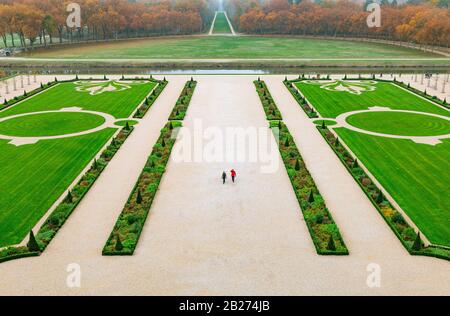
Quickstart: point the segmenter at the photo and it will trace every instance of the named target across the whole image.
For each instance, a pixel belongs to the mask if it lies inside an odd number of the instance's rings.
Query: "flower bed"
[[[265,112],[267,120],[282,120],[282,116],[273,99],[264,81],[261,81],[259,78],[258,80],[254,82],[257,92],[259,96]]]
[[[285,85],[301,107],[305,112],[309,118],[318,118],[318,115],[314,108],[310,105],[306,99],[299,91],[295,86],[294,83],[300,81],[301,79],[299,80],[295,80],[291,81],[285,80],[284,83]]]
[[[192,97],[198,82],[194,81],[191,77],[191,80],[186,83],[184,88],[180,96],[177,101],[175,106],[169,118],[169,120],[184,120],[188,108]]]
[[[165,79],[163,80],[158,80],[150,79],[150,81],[155,82],[158,84],[151,93],[145,100],[143,104],[139,107],[134,116],[134,118],[143,118],[147,112],[162,92],[164,90],[168,83]]]

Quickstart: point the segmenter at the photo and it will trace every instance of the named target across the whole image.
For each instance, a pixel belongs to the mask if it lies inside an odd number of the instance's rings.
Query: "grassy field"
[[[362,129],[385,134],[415,136],[428,136],[450,134],[450,121],[441,118],[411,113],[412,114],[396,112],[391,113],[381,112],[374,113],[364,113],[353,115],[347,118],[347,122],[354,126]]]
[[[213,30],[213,34],[231,34],[231,30],[229,26],[228,22],[224,13],[222,12],[217,12],[217,14],[214,25]]]
[[[27,137],[51,136],[65,134],[75,133],[81,130],[86,130],[94,128],[104,123],[105,119],[100,116],[93,115],[86,113],[43,113],[45,114],[34,115],[14,118],[0,123],[0,134]]]
[[[0,175],[0,247],[12,244],[19,243],[46,212],[51,205],[66,191],[68,187],[117,130],[109,128],[95,133],[77,137],[53,140],[42,140],[33,145],[16,146],[8,144],[8,140],[0,140],[0,159],[2,166],[2,171]],[[62,83],[41,94],[35,96],[7,110],[0,113],[0,117],[5,117],[16,114],[50,110],[58,110],[65,107],[77,106],[87,110],[93,110],[107,113],[119,118],[128,118],[137,106],[154,87],[153,83],[133,85],[127,90],[92,95],[85,91],[76,91],[77,85],[73,83]],[[102,118],[90,115],[90,118],[78,116],[69,119],[75,122],[69,122],[68,113],[47,116],[42,114],[22,118],[23,127],[28,129],[16,132],[25,136],[31,134],[48,135],[61,133],[81,131],[99,124]],[[8,127],[8,131],[11,135],[15,130],[14,123],[7,126],[0,124],[0,128]],[[65,127],[52,125],[62,121],[67,123]],[[38,118],[42,121],[33,120]]]
[[[450,182],[450,174],[448,170],[450,158],[450,140],[446,139],[442,143],[435,146],[424,144],[418,144],[410,140],[397,139],[373,136],[360,133],[343,128],[333,128],[339,137],[343,140],[421,230],[432,243],[450,246],[450,196],[448,186]],[[418,97],[390,83],[377,83],[375,91],[366,91],[360,95],[356,95],[343,91],[328,91],[315,84],[301,83],[297,85],[311,103],[324,118],[334,118],[342,113],[358,110],[367,109],[372,106],[382,106],[394,109],[411,110],[439,114],[450,118],[450,112]],[[402,120],[411,120],[415,125],[415,133],[422,135],[435,135],[448,131],[449,125],[440,121],[437,125],[433,118],[428,121],[426,115],[419,119],[411,114],[397,115],[387,118],[386,111],[383,118],[370,117],[357,123],[371,131],[377,130],[401,135],[412,130],[411,123]],[[398,125],[397,130],[392,124]]]
[[[112,59],[226,59],[230,58],[247,59],[261,59],[328,58],[335,59],[378,58],[386,59],[405,58],[441,58],[442,56],[411,49],[383,44],[333,40],[272,37],[234,36],[196,36],[138,40],[82,45],[67,47],[54,48],[50,50],[38,50],[23,56],[39,58]]]

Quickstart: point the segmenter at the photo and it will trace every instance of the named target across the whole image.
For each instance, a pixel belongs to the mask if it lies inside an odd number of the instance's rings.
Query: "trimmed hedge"
[[[169,118],[169,120],[184,120],[188,108],[192,97],[194,92],[197,85],[197,82],[192,79],[186,83],[184,88],[181,93],[171,114]]]
[[[349,253],[338,228],[331,215],[312,177],[307,168],[290,132],[284,123],[280,121],[270,122],[270,127],[272,130],[275,128],[279,129],[279,149],[288,174],[311,236],[318,254],[323,255],[348,255]]]
[[[168,83],[164,77],[164,80],[155,80],[151,78],[149,81],[154,82],[158,84],[148,97],[145,100],[143,104],[139,107],[134,116],[134,118],[143,118],[147,112],[159,96],[163,91]],[[120,79],[123,80],[139,80],[137,79]]]
[[[267,120],[282,120],[282,116],[281,113],[277,107],[264,81],[259,80],[254,81],[255,86],[266,115]]]
[[[41,254],[38,252],[30,252],[27,247],[9,247],[0,251],[0,263],[18,259],[30,257],[38,256]]]
[[[144,225],[163,176],[166,170],[166,166],[169,160],[171,152],[176,140],[173,134],[176,128],[181,127],[181,122],[170,122],[161,130],[161,134],[154,147],[139,178],[106,243],[102,252],[103,255],[113,256],[114,255],[133,255],[143,229]]]
[[[301,107],[310,119],[311,118],[318,118],[318,115],[314,108],[309,104],[305,97],[303,97],[296,87],[295,88],[294,82],[298,82],[304,79],[299,79],[301,80],[297,80],[289,81],[285,80],[284,83],[285,85]]]
[[[361,188],[404,246],[411,255],[419,255],[430,256],[446,260],[450,260],[450,249],[442,248],[435,245],[427,247],[423,247],[420,251],[413,250],[413,244],[418,235],[415,231],[406,221],[399,211],[394,208],[389,201],[385,199],[380,190],[373,182],[363,169],[359,165],[346,148],[342,145],[340,140],[327,128],[317,127],[319,131]]]

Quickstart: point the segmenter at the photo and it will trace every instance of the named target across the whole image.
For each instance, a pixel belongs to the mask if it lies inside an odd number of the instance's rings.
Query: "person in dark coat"
[[[226,183],[227,175],[225,171],[224,171],[222,175],[223,184],[225,184]]]

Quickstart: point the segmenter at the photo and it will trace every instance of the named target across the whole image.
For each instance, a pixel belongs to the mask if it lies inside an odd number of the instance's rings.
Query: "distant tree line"
[[[44,46],[55,43],[95,40],[111,40],[123,38],[165,35],[191,34],[201,32],[206,29],[212,20],[217,2],[204,0],[161,0],[149,2],[150,3],[122,0],[0,0],[0,37],[5,47],[12,46],[33,47],[37,42]],[[81,28],[70,28],[65,24],[68,16],[67,5],[72,2],[77,2],[81,7]]]
[[[364,4],[353,1],[343,0],[320,0],[314,2],[310,0],[227,0],[226,5],[226,10],[234,25],[240,32],[256,34],[282,34],[320,36],[339,36],[362,37],[402,41],[426,45],[431,45],[448,47],[450,43],[450,17],[449,0],[415,0],[401,4],[395,0],[390,1],[386,0],[381,0],[381,27],[369,28],[366,21],[370,12],[366,11],[367,5],[373,1],[367,0]]]

